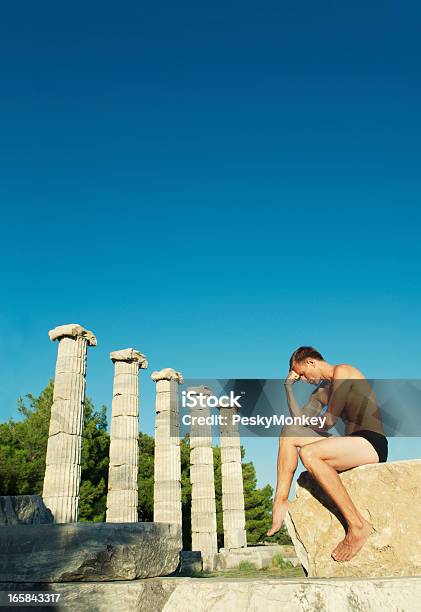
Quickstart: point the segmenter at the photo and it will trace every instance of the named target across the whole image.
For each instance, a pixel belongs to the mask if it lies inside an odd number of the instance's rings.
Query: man
[[[284,384],[291,416],[317,416],[327,407],[324,427],[289,427],[283,429],[279,441],[277,483],[274,500],[272,526],[266,534],[271,536],[281,528],[287,510],[290,487],[298,462],[298,454],[304,466],[314,477],[340,510],[347,524],[347,534],[332,552],[332,558],[339,562],[348,561],[358,553],[373,530],[371,523],[364,518],[355,506],[340,479],[338,473],[361,465],[387,461],[387,440],[385,436],[376,399],[368,382],[358,369],[350,365],[342,364],[334,366],[327,362],[314,347],[299,347],[292,355],[290,361],[290,371]],[[308,383],[318,385],[305,406],[301,409],[294,398],[293,385],[299,378]],[[345,423],[345,436],[332,436],[326,432],[333,427],[339,418]]]

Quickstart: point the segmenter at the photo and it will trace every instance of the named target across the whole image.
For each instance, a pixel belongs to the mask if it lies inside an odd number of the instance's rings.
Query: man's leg
[[[372,446],[366,439],[359,437],[332,437],[301,448],[300,457],[305,467],[316,479],[324,490],[332,499],[346,520],[348,527],[346,536],[337,546],[332,553],[332,557],[337,561],[347,561],[354,557],[362,547],[373,529],[372,525],[358,511],[341,481],[337,472],[345,470],[362,465],[378,462],[378,455]]]
[[[292,426],[283,428],[279,441],[277,472],[277,484],[274,499],[272,515],[272,525],[266,535],[271,536],[280,529],[284,520],[287,509],[288,498],[292,480],[298,464],[298,449],[306,445],[326,439],[326,438],[307,427]]]

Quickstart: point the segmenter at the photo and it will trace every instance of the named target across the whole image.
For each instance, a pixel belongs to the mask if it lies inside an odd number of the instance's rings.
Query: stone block
[[[180,526],[161,523],[136,523],[132,524],[104,523],[76,523],[64,525],[27,525],[5,526],[0,529],[0,582],[44,582],[131,580],[173,573],[178,566],[180,551]]]
[[[192,500],[197,498],[197,500],[202,499],[215,498],[215,490],[213,482],[197,482],[192,486],[191,495]]]
[[[223,520],[224,530],[237,529],[243,529],[245,526],[245,515],[244,510],[225,510],[223,513]]]
[[[54,385],[54,400],[59,399],[69,400],[70,399],[80,398],[81,402],[83,401],[85,390],[86,380],[84,374],[80,374],[68,372],[57,372],[55,376]]]
[[[215,530],[211,530],[207,532],[192,532],[192,551],[205,551],[217,553],[217,536]]]
[[[137,439],[125,440],[115,439],[111,439],[110,446],[110,465],[138,465],[138,446]]]
[[[116,439],[124,440],[133,439],[138,439],[139,435],[139,419],[135,416],[114,416],[113,414],[111,421],[110,432],[111,438]]]
[[[59,433],[50,437],[49,436],[46,457],[46,465],[65,464],[80,464],[81,448],[81,437],[75,435],[64,433]]]
[[[212,445],[212,436],[208,435],[195,436],[190,429],[190,449],[192,449],[198,447],[211,447]]]
[[[212,513],[215,509],[215,500],[212,496],[208,498],[196,499],[195,498],[191,500],[191,509],[192,513]]]
[[[51,513],[45,505],[41,497],[37,495],[19,495],[17,496],[0,496],[0,525],[35,524],[49,524],[53,523],[53,517]]]
[[[43,501],[45,505],[51,512],[54,518],[54,523],[75,523],[78,519],[79,496],[48,496],[43,495]]]
[[[78,464],[53,464],[49,465],[45,475],[43,486],[43,497],[47,498],[54,497],[76,496],[79,490],[81,475],[81,466]]]
[[[208,465],[202,464],[197,465],[190,465],[190,480],[192,484],[209,482],[209,484],[214,482],[213,467]]]
[[[231,493],[227,493],[223,492],[222,501],[222,507],[224,511],[229,510],[240,510],[244,511],[244,496],[242,490],[241,492]]]
[[[190,453],[190,463],[196,465],[200,464],[213,465],[213,448],[199,447],[197,448],[193,448]]]
[[[241,464],[241,452],[240,447],[231,446],[227,447],[221,447],[221,463],[226,463],[235,462]]]
[[[137,488],[138,476],[138,470],[137,466],[125,465],[119,466],[112,466],[109,471],[108,488],[110,490],[134,490]]]
[[[175,502],[181,499],[181,485],[180,481],[176,481],[172,480],[169,481],[165,480],[155,482],[154,487],[154,501],[160,501],[164,502],[166,501],[171,502]]]
[[[191,512],[191,526],[192,532],[212,532],[214,529],[216,532],[216,513],[210,509],[208,512]]]
[[[139,410],[139,403],[137,395],[115,395],[112,400],[112,417],[125,416],[132,416],[138,418]]]
[[[247,545],[247,535],[245,529],[230,529],[224,531],[224,547],[227,549],[236,549],[248,546]]]
[[[75,435],[82,435],[83,425],[83,412],[80,400],[70,399],[66,400],[56,399],[52,407],[49,428],[49,437],[61,433],[65,433]]]
[[[137,508],[138,502],[138,494],[136,490],[112,490],[114,489],[108,491],[107,500],[107,508],[130,507]]]

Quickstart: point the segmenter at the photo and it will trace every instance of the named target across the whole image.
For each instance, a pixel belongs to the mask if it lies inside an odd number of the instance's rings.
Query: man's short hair
[[[291,356],[289,364],[291,371],[295,363],[301,362],[309,358],[320,360],[324,360],[320,352],[313,347],[309,346],[302,346],[295,350]]]

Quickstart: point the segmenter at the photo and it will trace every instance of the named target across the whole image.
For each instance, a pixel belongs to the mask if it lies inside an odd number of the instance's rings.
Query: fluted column
[[[58,351],[55,374],[53,401],[51,412],[43,489],[43,499],[45,504],[51,511],[56,523],[77,522],[78,518],[83,423],[86,379],[86,369],[87,347],[96,345],[96,339],[93,333],[76,324],[69,324],[56,327],[48,333],[52,341],[58,340]]]
[[[164,522],[182,525],[181,488],[181,466],[178,412],[178,385],[183,383],[183,375],[171,368],[166,368],[160,371],[154,371],[150,376],[156,383],[156,413],[154,467],[154,522]]]
[[[236,408],[219,407],[221,420],[220,429],[221,468],[222,476],[222,497],[224,540],[224,549],[242,548],[247,546],[247,539],[245,525],[244,491],[241,458],[240,437],[237,423],[233,423],[233,417],[236,412]]]
[[[110,352],[110,357],[115,365],[110,436],[110,454],[106,522],[138,522],[137,510],[138,504],[138,447],[139,425],[139,383],[138,379],[139,369],[147,368],[148,364],[146,356],[131,348]]]
[[[190,430],[190,477],[192,488],[191,524],[192,530],[192,551],[201,551],[205,569],[213,570],[213,555],[218,552],[217,547],[217,532],[214,475],[214,469],[211,425],[199,425],[194,417],[210,417],[210,409],[206,405],[201,406],[198,400],[196,407],[192,407],[190,412],[192,420]],[[194,393],[199,401],[201,395],[205,397],[212,394],[212,390],[204,386],[188,389]]]

